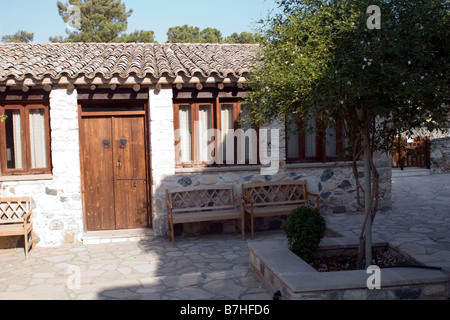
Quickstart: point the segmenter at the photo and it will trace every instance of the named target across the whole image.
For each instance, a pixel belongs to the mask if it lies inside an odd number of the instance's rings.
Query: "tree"
[[[196,27],[186,25],[182,26],[170,27],[167,33],[168,39],[167,43],[243,43],[241,44],[250,43],[258,43],[260,35],[247,32],[238,33],[234,33],[228,37],[224,39],[221,33],[218,29],[209,27],[202,30]]]
[[[111,42],[119,36],[119,34],[127,29],[127,19],[132,15],[132,10],[127,11],[125,6],[121,0],[69,0],[69,2],[64,4],[58,0],[57,5],[59,14],[66,23],[71,23],[74,31],[66,29],[67,37],[63,42]],[[51,41],[60,41],[62,38],[50,38]]]
[[[260,35],[252,33],[247,32],[243,32],[239,34],[235,32],[226,38],[225,38],[224,42],[227,43],[231,43],[250,44],[254,44],[259,42],[259,37]]]
[[[167,34],[169,43],[199,43],[201,42],[201,38],[200,31],[198,27],[193,27],[186,25],[182,26],[178,26],[169,28]]]
[[[121,0],[70,0],[67,3],[57,2],[58,13],[67,24],[73,28],[66,30],[67,37],[60,36],[54,37],[50,37],[50,42],[103,42],[107,43],[112,42],[154,42],[154,35],[153,31],[136,31],[131,34],[123,34],[127,28],[127,21],[133,12],[132,9],[128,10]]]
[[[136,31],[130,34],[125,34],[115,39],[115,42],[120,42],[127,43],[134,42],[139,43],[137,42],[144,43],[151,43],[155,42],[154,39],[154,32],[152,31],[147,31],[139,30],[141,31],[136,30]]]
[[[222,34],[218,29],[209,27],[202,30],[196,27],[186,25],[182,26],[170,27],[167,33],[168,39],[168,43],[222,43],[223,41]]]
[[[30,33],[22,30],[19,30],[19,31],[12,35],[6,35],[1,38],[2,43],[3,42],[22,43],[28,43],[34,40],[34,33]]]
[[[207,27],[209,28],[206,28],[200,32],[200,38],[202,43],[222,43],[223,40],[221,32],[217,29]]]
[[[430,131],[444,130],[449,106],[444,103],[448,97],[448,60],[450,56],[448,40],[449,20],[449,5],[447,0],[426,1],[416,0],[332,0],[328,1],[310,0],[276,0],[283,12],[266,20],[261,28],[264,35],[262,43],[263,57],[249,79],[250,94],[247,101],[252,107],[253,118],[260,123],[292,113],[319,119],[326,127],[341,119],[345,124],[345,131],[353,156],[353,170],[357,188],[358,203],[364,208],[365,215],[360,238],[359,260],[361,264],[365,251],[366,267],[372,263],[371,235],[378,204],[379,175],[374,160],[374,153],[379,152],[390,153],[398,134],[411,134],[415,128],[422,127]],[[365,177],[363,186],[359,181],[355,161],[364,158]],[[364,193],[364,202],[359,196]]]

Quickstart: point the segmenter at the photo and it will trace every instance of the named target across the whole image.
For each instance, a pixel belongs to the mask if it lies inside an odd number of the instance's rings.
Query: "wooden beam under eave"
[[[158,79],[151,76],[148,76],[144,78],[138,78],[135,76],[131,76],[125,79],[118,77],[114,77],[110,79],[106,79],[100,76],[90,79],[82,76],[74,79],[63,76],[59,79],[55,79],[48,77],[41,80],[36,80],[31,78],[27,78],[19,81],[13,78],[6,80],[3,84],[3,86],[10,87],[21,87],[26,86],[31,88],[34,87],[42,87],[49,85],[53,87],[73,85],[80,86],[85,86],[89,87],[93,85],[100,87],[107,87],[116,88],[119,86],[129,86],[131,87],[137,84],[150,87],[154,86],[158,84],[165,85],[175,85],[179,84],[183,86],[200,84],[217,85],[221,84],[226,85],[240,85],[246,83],[247,79],[243,76],[238,79],[233,77],[222,78],[216,75],[211,76],[207,78],[199,76],[187,77],[184,74],[179,76],[173,77],[164,76]],[[116,87],[110,87],[115,85]]]

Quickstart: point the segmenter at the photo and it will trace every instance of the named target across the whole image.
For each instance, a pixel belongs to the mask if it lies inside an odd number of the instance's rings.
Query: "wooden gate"
[[[122,116],[88,117],[81,118],[80,133],[80,139],[82,164],[83,192],[86,228],[88,231],[145,228],[149,226],[149,202],[147,177],[148,173],[146,151],[146,129],[144,116]]]
[[[417,137],[409,141],[404,138],[401,141],[401,147],[394,149],[392,163],[393,168],[417,167],[426,168],[430,168],[430,142],[429,137]]]

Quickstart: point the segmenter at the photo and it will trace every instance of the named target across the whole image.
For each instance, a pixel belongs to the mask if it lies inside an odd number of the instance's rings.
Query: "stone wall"
[[[435,131],[431,132],[423,128],[413,130],[413,137],[430,137],[430,169],[432,174],[450,173],[450,126],[447,128],[448,132]]]
[[[40,177],[15,178],[15,181],[2,181],[1,196],[31,196],[33,200],[33,218],[35,242],[36,246],[48,247],[74,243],[79,241],[83,230],[82,215],[80,168],[77,99],[77,91],[69,92],[65,89],[53,89],[50,95],[51,160],[52,159],[53,174]],[[8,238],[0,238],[0,247],[15,246],[22,237],[10,237]]]
[[[450,173],[450,132],[446,134],[435,134],[431,136],[430,158],[431,164],[431,169],[432,173]]]
[[[154,211],[159,214],[163,224],[166,220],[167,212],[165,205],[165,189],[200,186],[219,185],[223,184],[234,185],[237,196],[242,196],[241,184],[270,181],[295,180],[307,180],[309,191],[319,194],[322,212],[326,214],[357,213],[361,210],[356,201],[356,192],[355,181],[351,167],[347,164],[319,164],[315,167],[309,167],[305,165],[287,165],[279,169],[278,174],[262,176],[259,168],[250,169],[246,167],[231,167],[223,169],[207,169],[201,170],[179,169],[176,174],[164,177],[156,191],[160,194],[159,201],[156,201]],[[379,210],[391,210],[390,182],[391,176],[390,167],[379,168],[381,178]],[[265,229],[278,228],[281,220],[265,219],[258,220],[256,229],[261,230]],[[231,223],[213,227],[215,232],[222,230],[231,232],[235,229]],[[203,232],[207,232],[210,227],[205,224]],[[358,175],[363,180],[362,166]],[[185,226],[192,233],[192,226]],[[159,230],[165,230],[165,226],[160,226]]]

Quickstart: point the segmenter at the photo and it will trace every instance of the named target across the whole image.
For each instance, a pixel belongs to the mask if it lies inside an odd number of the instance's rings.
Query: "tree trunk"
[[[366,270],[372,263],[372,198],[371,155],[371,150],[369,140],[369,136],[370,132],[368,127],[363,136],[363,146],[364,182],[363,186],[364,194],[364,220],[361,233],[358,251],[357,266],[358,269],[362,269],[364,266],[363,262],[365,257],[365,266]]]
[[[365,242],[365,264],[366,270],[372,263],[372,210],[371,205],[372,201],[371,180],[371,169],[370,152],[370,148],[367,137],[365,137],[364,164],[364,194],[365,198],[364,202],[365,216],[365,221],[366,221],[364,238]]]

